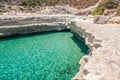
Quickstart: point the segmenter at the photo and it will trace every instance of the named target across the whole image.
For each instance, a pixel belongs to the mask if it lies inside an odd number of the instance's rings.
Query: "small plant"
[[[105,7],[106,6],[100,5],[94,10],[93,9],[92,15],[102,15],[104,13]]]
[[[112,9],[117,8],[118,5],[117,0],[105,0],[103,3],[104,6],[108,9]]]
[[[26,7],[35,7],[39,5],[39,0],[22,0],[21,5],[22,5]]]
[[[103,14],[105,9],[113,9],[117,8],[118,5],[117,0],[103,0],[105,1],[101,2],[95,10],[93,10],[92,15],[102,15]]]
[[[60,1],[58,0],[22,0],[21,5],[28,7],[32,7],[41,6],[42,4],[47,5],[54,5],[58,3]]]
[[[117,10],[117,14],[115,15],[120,16],[120,6]]]
[[[49,5],[53,5],[58,3],[58,0],[47,0],[47,4]]]

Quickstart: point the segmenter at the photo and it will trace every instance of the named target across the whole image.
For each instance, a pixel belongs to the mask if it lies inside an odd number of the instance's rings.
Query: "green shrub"
[[[42,4],[49,5],[54,5],[58,3],[60,1],[58,0],[22,0],[21,5],[28,7],[32,7],[41,6]]]
[[[101,2],[95,10],[93,10],[92,15],[102,15],[103,14],[105,9],[112,9],[117,8],[118,5],[117,0],[103,0],[105,1]]]
[[[22,0],[21,5],[25,6],[26,7],[34,7],[40,5],[40,0]]]
[[[103,3],[104,6],[108,9],[112,9],[117,8],[118,5],[117,0],[105,0]]]
[[[49,5],[53,5],[58,3],[58,0],[47,0],[47,4]]]
[[[94,11],[93,9],[92,15],[102,15],[104,13],[105,7],[103,5],[99,5]]]
[[[120,16],[120,8],[117,9],[117,14],[115,15]]]

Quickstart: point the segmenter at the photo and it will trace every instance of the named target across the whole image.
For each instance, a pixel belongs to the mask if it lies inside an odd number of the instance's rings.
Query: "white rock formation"
[[[83,57],[83,58],[80,62],[82,66],[80,71],[77,75],[76,73],[76,77],[73,78],[73,80],[120,80],[120,25],[118,24],[95,24],[89,21],[81,20],[77,20],[76,23],[76,28],[81,29],[79,30],[83,29],[84,31],[82,36],[86,39],[86,44],[91,48],[92,54],[93,55]],[[86,33],[92,34],[90,35],[85,36]],[[91,38],[91,40],[88,40],[88,38],[90,39],[90,36],[93,36],[93,38]],[[73,31],[75,31],[74,29]],[[86,60],[87,58],[87,62]],[[101,45],[98,45],[99,44]]]

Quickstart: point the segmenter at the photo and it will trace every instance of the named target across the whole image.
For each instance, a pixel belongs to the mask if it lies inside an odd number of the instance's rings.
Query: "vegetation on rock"
[[[119,16],[120,16],[120,6],[117,10],[117,11],[116,15]]]
[[[102,15],[104,12],[105,8],[106,7],[100,4],[94,11],[93,9],[92,15]]]
[[[33,7],[45,5],[53,5],[57,4],[59,0],[22,0],[21,3],[21,5],[28,7]]]
[[[106,7],[104,8],[111,9],[117,8],[118,4],[117,2],[119,1],[115,0],[105,0],[103,3],[103,5]]]
[[[98,7],[94,10],[93,9],[92,15],[102,15],[103,14],[105,9],[113,9],[117,8],[118,4],[118,0],[104,0],[104,1],[100,3]]]
[[[68,5],[78,8],[85,8],[93,5],[97,3],[99,0],[0,0],[0,2],[1,2],[12,5],[12,4],[17,5],[22,5],[26,7],[30,7],[43,6],[47,6],[45,5],[51,6],[52,5],[53,6],[57,4],[60,5]]]

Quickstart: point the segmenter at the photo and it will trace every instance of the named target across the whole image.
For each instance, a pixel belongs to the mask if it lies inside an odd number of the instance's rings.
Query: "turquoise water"
[[[0,39],[0,80],[71,80],[71,79],[79,70],[79,61],[82,56],[86,54],[83,53],[86,53],[88,49],[84,44],[75,37],[74,37],[72,33],[68,32],[48,32],[46,33],[34,34],[30,35],[20,36],[8,38]]]

